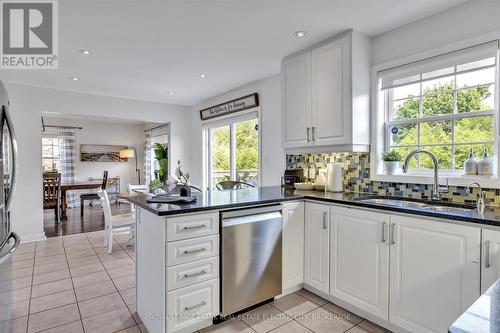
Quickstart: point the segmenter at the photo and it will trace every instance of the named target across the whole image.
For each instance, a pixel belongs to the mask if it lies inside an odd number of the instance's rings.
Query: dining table
[[[67,218],[66,209],[67,211],[67,205],[66,192],[73,190],[86,190],[97,189],[102,186],[102,181],[74,181],[76,182],[61,183],[61,219],[66,220]]]

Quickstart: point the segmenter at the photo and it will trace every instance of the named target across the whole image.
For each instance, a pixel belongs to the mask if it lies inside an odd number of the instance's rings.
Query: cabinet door
[[[500,231],[489,230],[484,228],[482,231],[482,250],[481,275],[481,293],[484,293],[500,276]]]
[[[331,207],[331,251],[330,260],[331,264],[330,275],[330,294],[370,313],[384,320],[388,320],[389,257],[389,247],[386,238],[385,231],[389,225],[389,215],[340,207]]]
[[[306,203],[305,236],[305,261],[304,282],[310,286],[326,293],[330,292],[329,291],[329,206],[320,204]]]
[[[287,60],[282,63],[282,125],[283,145],[285,148],[304,147],[308,145],[311,137],[310,129],[311,97],[310,91],[311,83],[311,75],[310,71],[311,65],[311,52],[306,53]]]
[[[282,286],[283,290],[299,285],[304,282],[304,224],[304,202],[298,202],[296,203],[287,203],[283,204],[283,230],[282,253],[282,260],[283,264],[282,271]]]
[[[390,306],[389,321],[411,332],[446,332],[449,325],[465,311],[480,295],[480,228],[428,221],[421,219],[391,215],[390,240]]]
[[[352,143],[352,130],[351,126],[352,120],[352,115],[350,105],[350,38],[347,36],[312,50],[312,138],[314,145],[326,145],[345,144]]]

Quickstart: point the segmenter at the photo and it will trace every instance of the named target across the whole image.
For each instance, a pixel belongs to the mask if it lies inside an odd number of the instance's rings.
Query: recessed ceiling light
[[[92,51],[85,49],[80,49],[80,52],[85,55],[91,55],[92,53]]]
[[[168,91],[167,94],[169,95],[173,95],[176,93],[172,91]]]
[[[74,76],[69,78],[74,81],[78,81],[79,79],[79,77]]]
[[[296,31],[294,34],[294,36],[298,38],[302,38],[306,36],[306,31]]]
[[[202,78],[206,78],[206,75],[204,74],[199,74],[199,77]]]

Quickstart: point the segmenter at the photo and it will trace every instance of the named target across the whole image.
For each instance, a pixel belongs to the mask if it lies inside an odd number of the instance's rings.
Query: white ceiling
[[[30,85],[177,104],[193,105],[205,99],[250,82],[278,73],[280,68],[280,59],[285,56],[345,30],[352,28],[373,36],[463,2],[464,0],[173,0],[165,1],[85,0],[60,0],[59,5],[59,69],[23,71],[17,70],[1,70],[0,76],[2,80]],[[298,30],[308,31],[306,38],[296,39],[292,33]],[[84,56],[78,52],[81,48],[93,50],[92,56]],[[80,81],[70,81],[71,76],[80,76]],[[204,80],[197,77],[201,73],[208,75]],[[175,91],[175,95],[168,95],[166,91]]]

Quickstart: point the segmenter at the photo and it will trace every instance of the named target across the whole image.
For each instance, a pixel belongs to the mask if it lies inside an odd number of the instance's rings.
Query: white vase
[[[398,161],[384,161],[384,165],[385,173],[388,175],[394,175],[398,173],[399,173],[400,167],[400,162]]]

